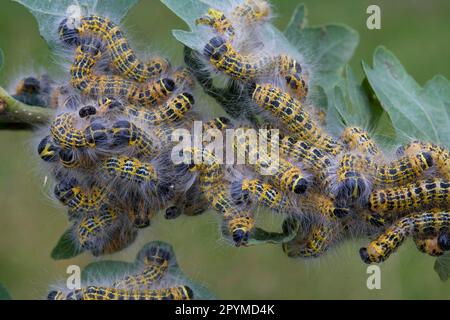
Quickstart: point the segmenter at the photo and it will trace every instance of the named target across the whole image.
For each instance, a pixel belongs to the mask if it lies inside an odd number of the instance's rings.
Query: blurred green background
[[[225,299],[330,299],[378,299],[404,298],[409,299],[450,298],[450,282],[441,282],[433,269],[434,259],[417,252],[410,240],[381,267],[382,275],[381,290],[368,290],[366,286],[366,267],[358,257],[358,248],[367,241],[356,240],[337,247],[323,257],[312,261],[300,261],[288,259],[279,246],[269,245],[245,248],[232,248],[220,241],[215,213],[210,212],[200,217],[190,218],[182,217],[171,222],[158,217],[149,228],[142,231],[137,241],[128,250],[106,258],[115,259],[134,260],[135,255],[142,245],[151,240],[168,241],[174,246],[179,263],[190,277],[207,285],[217,297]],[[68,224],[63,210],[48,198],[49,191],[44,188],[44,175],[36,158],[31,132],[0,131],[0,282],[5,284],[15,299],[40,299],[45,297],[50,284],[65,279],[65,268],[72,263],[82,266],[96,259],[86,254],[68,261],[53,261],[49,253]],[[304,0],[309,10],[309,22],[314,25],[332,22],[344,23],[359,31],[360,43],[351,64],[362,75],[360,64],[362,59],[370,63],[373,50],[381,43],[394,52],[411,75],[422,85],[437,73],[450,79],[450,44],[448,40],[450,27],[450,2],[446,0],[415,1],[411,0],[382,1],[340,0]],[[0,75],[0,85],[11,89],[22,76],[38,73],[47,69],[58,70],[45,42],[40,38],[35,20],[25,8],[8,0],[0,0],[0,48],[4,49],[6,64]],[[125,23],[135,47],[145,50],[159,51],[174,59],[174,64],[181,61],[181,47],[171,35],[171,29],[184,27],[184,23],[156,0],[143,0],[130,11]],[[298,1],[272,0],[277,12],[276,25],[284,29]],[[371,4],[379,4],[382,12],[382,29],[373,31],[366,29],[366,8]],[[275,220],[268,219],[275,229]]]

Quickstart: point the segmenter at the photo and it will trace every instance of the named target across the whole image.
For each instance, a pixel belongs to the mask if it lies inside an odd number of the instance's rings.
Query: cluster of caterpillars
[[[283,251],[290,257],[306,258],[319,256],[345,238],[363,235],[377,236],[375,240],[360,250],[361,258],[368,263],[384,261],[410,234],[420,250],[431,255],[439,255],[450,248],[449,211],[450,203],[450,157],[447,149],[433,144],[415,141],[401,147],[393,159],[386,158],[364,129],[357,127],[346,127],[339,138],[328,134],[319,111],[308,103],[308,81],[312,71],[302,69],[301,58],[292,56],[292,51],[270,47],[261,29],[270,20],[271,8],[265,0],[243,0],[233,7],[222,10],[213,7],[195,21],[206,37],[199,54],[208,67],[241,86],[246,107],[256,111],[264,123],[244,123],[221,117],[203,122],[203,130],[235,129],[232,147],[238,156],[255,159],[252,163],[225,165],[208,149],[201,146],[182,151],[192,162],[174,164],[170,157],[174,144],[170,137],[172,130],[179,128],[192,129],[194,120],[200,120],[200,116],[191,110],[194,104],[193,89],[195,82],[188,69],[173,69],[166,58],[156,57],[143,61],[137,57],[120,28],[107,18],[94,15],[80,17],[75,22],[64,18],[59,27],[60,43],[74,52],[70,73],[70,84],[59,89],[56,114],[38,148],[41,158],[47,163],[56,181],[54,195],[68,210],[74,240],[83,249],[98,255],[120,251],[134,241],[138,229],[148,226],[152,217],[163,208],[168,219],[184,214],[196,215],[211,207],[220,214],[224,237],[237,246],[245,246],[255,230],[258,208],[265,207],[274,213],[296,221],[299,227],[294,238],[282,244]],[[271,170],[272,160],[266,153],[256,152],[246,134],[246,129],[258,129],[258,138],[273,138],[273,129],[279,130],[277,167]],[[88,295],[87,290],[73,295]]]
[[[215,168],[217,181],[211,182],[210,166],[198,169],[209,178],[201,184],[212,197],[208,200],[213,207],[224,215],[237,217],[230,221],[230,231],[236,245],[244,244],[254,229],[256,207],[261,206],[268,208],[277,214],[283,214],[297,219],[300,227],[295,238],[281,246],[289,257],[317,257],[344,238],[363,235],[376,236],[375,240],[360,250],[361,259],[368,264],[384,261],[398,248],[407,236],[412,236],[419,250],[435,257],[450,249],[449,211],[450,205],[450,158],[448,150],[434,144],[415,141],[399,148],[397,155],[390,159],[383,154],[365,130],[356,126],[345,128],[340,137],[336,138],[327,133],[318,111],[307,102],[309,71],[303,69],[297,59],[279,49],[263,45],[270,40],[264,38],[263,26],[271,16],[269,4],[263,0],[248,0],[235,7],[222,10],[210,8],[206,14],[196,20],[197,25],[205,25],[205,44],[201,53],[206,64],[232,81],[239,83],[249,96],[245,103],[261,113],[264,123],[260,127],[279,129],[279,168],[270,175],[261,175],[261,169],[266,168],[269,162],[263,154],[255,155],[251,152],[245,136],[237,134],[237,139],[240,143],[237,151],[257,158],[256,163],[241,170],[240,178],[230,182],[218,181],[225,175]],[[248,41],[260,44],[253,51]]]
[[[191,300],[195,298],[195,291],[190,284],[186,284],[175,276],[170,275],[170,270],[176,263],[173,253],[167,245],[163,243],[155,242],[145,246],[138,255],[137,260],[137,266],[132,271],[112,279],[98,278],[89,279],[84,282],[80,288],[71,290],[66,288],[54,290],[50,291],[47,297],[48,300]]]

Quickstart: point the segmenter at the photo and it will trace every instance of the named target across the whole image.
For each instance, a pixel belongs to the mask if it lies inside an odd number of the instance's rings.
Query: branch
[[[15,99],[10,95],[0,86],[0,129],[31,129],[37,125],[47,123],[51,117],[53,113],[52,109],[39,106],[27,105]]]

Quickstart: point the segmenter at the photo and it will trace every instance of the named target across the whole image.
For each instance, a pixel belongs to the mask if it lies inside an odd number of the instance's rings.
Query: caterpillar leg
[[[360,255],[363,261],[367,263],[377,263],[385,261],[403,242],[406,238],[411,235],[415,237],[426,237],[434,234],[447,233],[450,228],[450,213],[446,211],[439,212],[415,214],[407,216],[398,220],[390,227],[367,246],[360,249]]]

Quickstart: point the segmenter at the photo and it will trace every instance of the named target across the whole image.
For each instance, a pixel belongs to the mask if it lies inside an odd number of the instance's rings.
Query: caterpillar
[[[197,149],[184,150],[185,156],[190,155],[192,160],[194,156],[201,159],[201,163],[192,165],[190,170],[198,171],[199,175],[198,179],[200,188],[206,199],[210,204],[213,209],[221,213],[224,222],[228,230],[231,235],[236,246],[244,245],[247,241],[255,223],[252,215],[242,207],[236,204],[230,194],[230,184],[224,181],[224,173],[221,166],[218,162],[216,157],[212,153],[206,149]]]
[[[378,187],[381,186],[381,187],[401,185],[414,181],[414,179],[420,178],[426,170],[433,166],[433,158],[429,152],[420,152],[416,154],[407,155],[391,162],[390,164],[378,165],[377,164],[374,176],[374,185]]]
[[[237,140],[233,140],[236,152],[245,159],[255,160],[255,164],[249,164],[259,173],[268,175],[270,180],[282,190],[296,193],[297,194],[301,194],[305,192],[308,186],[308,182],[303,171],[298,167],[286,160],[280,157],[276,159],[277,163],[274,163],[274,159],[269,158],[266,153],[259,152],[251,145],[251,141],[248,141],[248,136],[244,128],[235,129],[234,138]]]
[[[288,257],[295,258],[299,257],[304,258],[310,258],[317,257],[324,253],[331,245],[338,235],[339,229],[336,225],[328,222],[317,225],[313,225],[305,238],[299,232],[293,240],[282,243],[282,249]]]
[[[114,287],[118,288],[129,289],[135,289],[148,288],[152,285],[158,282],[165,276],[167,272],[169,267],[170,253],[164,249],[156,247],[152,247],[149,251],[144,260],[145,265],[145,269],[141,272],[137,274],[127,276],[123,279],[115,282]]]
[[[239,54],[235,50],[230,43],[220,36],[217,36],[210,39],[203,49],[203,54],[216,69],[223,72],[235,79],[246,81],[255,81],[258,77],[267,76],[274,72],[278,72],[285,80],[290,90],[300,99],[306,97],[308,91],[307,86],[307,80],[299,63],[294,59],[286,55],[282,55],[271,57],[265,57],[258,59],[255,63],[253,58]]]
[[[296,139],[293,137],[288,135],[280,134],[279,150],[281,151],[282,155],[288,158],[293,160],[298,161],[306,165],[318,179],[320,181],[324,181],[327,170],[327,168],[331,166],[332,162],[330,157],[320,149],[309,143],[305,141]]]
[[[100,209],[92,214],[83,216],[75,225],[74,231],[77,241],[81,247],[90,250],[96,250],[109,240],[111,229],[117,225],[118,213],[109,206],[104,204]]]
[[[413,238],[416,246],[418,250],[431,256],[439,256],[443,255],[445,251],[450,251],[450,233],[443,233],[432,237],[423,238],[415,237]]]
[[[245,23],[250,24],[261,21],[264,22],[270,17],[271,13],[270,6],[268,2],[264,0],[245,0],[245,2],[235,7],[232,13],[233,18],[235,18],[245,22]]]
[[[124,289],[111,288],[94,286],[91,286],[66,293],[60,291],[51,291],[48,295],[47,299],[50,300],[190,300],[194,298],[194,293],[190,287],[186,286],[181,286],[168,288],[148,290]]]
[[[301,139],[311,143],[320,149],[333,155],[335,155],[342,150],[342,146],[336,141],[322,131],[303,107],[301,103],[282,90],[269,84],[264,85],[254,84],[252,92],[252,100],[261,108],[269,111],[283,122],[289,130],[295,134]]]
[[[430,143],[423,143],[418,141],[414,141],[406,145],[403,149],[403,153],[407,155],[418,154],[416,153],[423,152],[430,154],[434,164],[439,172],[443,176],[441,178],[450,179],[450,154],[448,150],[443,147]]]
[[[371,139],[369,135],[364,129],[357,127],[346,127],[343,131],[340,139],[349,151],[357,151],[365,155],[369,155],[373,157],[380,157],[381,153],[378,147],[375,142]]]
[[[300,208],[304,211],[311,214],[320,216],[321,220],[326,219],[342,218],[348,216],[349,212],[349,209],[344,207],[338,206],[335,203],[334,199],[321,193],[312,191],[306,194],[306,195],[302,200],[300,204]]]
[[[99,243],[97,247],[91,249],[92,255],[96,256],[115,253],[125,248],[135,241],[137,235],[137,231],[135,227],[126,221],[122,220],[117,223],[115,228],[111,232],[111,233],[104,243]]]
[[[165,58],[156,57],[147,63],[140,61],[129,45],[120,28],[107,18],[94,15],[82,17],[77,24],[72,29],[69,19],[64,19],[60,24],[58,31],[62,41],[70,45],[80,45],[85,37],[93,34],[101,38],[104,42],[109,53],[110,53],[113,64],[122,76],[138,82],[145,82],[152,78],[157,77],[168,70],[170,66],[169,62]]]
[[[436,178],[423,180],[398,187],[374,190],[370,195],[368,204],[371,211],[379,214],[383,217],[387,215],[392,216],[413,210],[417,211],[426,209],[432,206],[445,210],[449,208],[450,204],[450,181],[443,179]]]
[[[335,176],[335,181],[332,181],[330,185],[333,193],[339,201],[356,200],[361,200],[366,201],[367,193],[370,192],[371,174],[374,164],[372,160],[367,156],[356,154],[352,154],[344,153],[341,157],[338,163]]]
[[[273,186],[269,183],[265,183],[258,179],[243,179],[240,181],[236,181],[231,184],[231,195],[233,199],[238,202],[244,201],[248,199],[253,203],[267,207],[278,212],[285,212],[289,209],[289,204],[286,197]]]
[[[139,184],[145,182],[149,182],[153,184],[157,183],[158,179],[157,173],[154,167],[151,163],[143,162],[136,158],[129,157],[123,156],[113,156],[107,158],[103,160],[102,165],[102,169],[112,177],[117,177],[130,182],[134,182]]]
[[[75,119],[73,113],[62,113],[55,118],[52,123],[50,129],[51,135],[55,143],[59,145],[62,149],[83,148],[88,147],[93,148],[97,146],[104,146],[108,141],[106,128],[101,121],[95,121],[93,122],[83,130],[75,129]]]
[[[130,119],[142,122],[150,126],[156,126],[164,123],[175,122],[183,119],[185,113],[191,109],[195,102],[194,98],[191,94],[184,92],[170,99],[162,105],[151,109],[134,107],[135,106],[128,106],[124,108],[124,114],[128,116]]]
[[[73,216],[80,212],[88,212],[99,209],[102,205],[105,198],[104,189],[97,186],[93,186],[88,190],[83,190],[75,178],[72,178],[68,180],[66,179],[61,181],[55,186],[54,190],[54,194],[57,199],[63,204],[69,208],[69,215]]]
[[[58,154],[59,150],[59,148],[54,144],[53,143],[51,138],[48,134],[39,142],[37,150],[40,157],[43,161],[48,162],[53,162],[58,160],[59,158]]]
[[[82,94],[97,98],[101,96],[110,97],[121,97],[133,104],[148,106],[156,105],[168,99],[170,95],[175,89],[175,83],[172,79],[166,78],[157,79],[146,83],[138,84],[114,75],[95,75],[92,70],[99,59],[100,59],[101,53],[99,44],[90,39],[83,39],[82,43],[76,50],[74,61],[70,70],[71,78],[71,85],[80,90]]]
[[[213,8],[209,8],[207,14],[195,20],[196,25],[206,25],[212,27],[218,34],[226,36],[231,39],[235,37],[235,30],[231,22],[225,15],[222,11]]]
[[[194,77],[191,71],[187,68],[179,68],[172,74],[172,78],[175,84],[175,86],[181,90],[192,90],[195,88],[196,82]]]
[[[154,144],[151,137],[146,133],[146,131],[137,126],[133,123],[127,120],[119,120],[113,124],[110,130],[111,139],[111,143],[113,147],[124,146],[128,146],[133,147],[139,150],[142,155],[147,156],[154,155],[157,151],[160,148]]]
[[[449,231],[450,225],[450,213],[446,211],[440,212],[428,212],[406,216],[398,220],[384,232],[374,240],[366,247],[360,248],[360,255],[362,260],[366,263],[379,263],[385,261],[403,242],[410,234],[417,237],[424,237],[435,234],[445,233]]]

